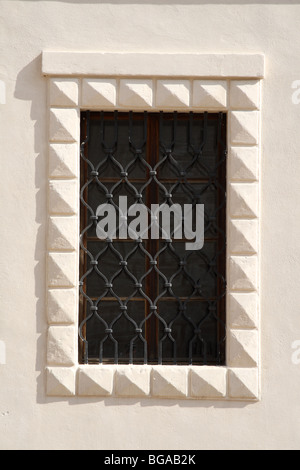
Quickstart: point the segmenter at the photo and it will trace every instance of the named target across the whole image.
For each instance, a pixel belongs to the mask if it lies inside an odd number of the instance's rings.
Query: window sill
[[[258,382],[258,372],[256,368],[236,368],[201,366],[133,366],[129,365],[123,366],[97,366],[88,365],[70,368],[48,368],[48,396],[76,396],[130,398],[149,398],[227,400],[244,400],[257,401],[259,397]]]

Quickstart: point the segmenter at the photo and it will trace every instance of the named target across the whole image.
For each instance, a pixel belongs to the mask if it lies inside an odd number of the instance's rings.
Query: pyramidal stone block
[[[51,108],[50,111],[49,136],[51,142],[78,142],[79,138],[79,130],[80,126],[79,117],[79,113],[77,109],[69,108]]]
[[[257,293],[254,292],[250,293],[230,293],[228,296],[228,323],[231,328],[257,328],[259,320],[259,306],[258,297]]]
[[[117,87],[115,79],[83,79],[82,84],[82,106],[87,107],[115,107],[116,105]]]
[[[259,109],[260,103],[260,82],[257,80],[238,80],[240,81],[233,80],[231,81],[230,96],[230,105],[232,108],[247,109]]]
[[[75,323],[76,318],[77,306],[77,298],[76,289],[71,288],[67,289],[49,289],[48,292],[47,305],[48,323],[51,324],[59,323],[64,324],[71,324]]]
[[[257,330],[231,330],[229,336],[229,356],[228,360],[229,366],[236,367],[256,367],[258,364],[258,334]]]
[[[258,181],[259,158],[259,154],[258,147],[254,146],[252,147],[231,147],[230,149],[228,163],[229,161],[229,177],[231,181]]]
[[[78,177],[79,157],[79,151],[77,143],[73,143],[69,144],[50,144],[49,153],[49,174],[50,178],[74,178]]]
[[[76,276],[77,276],[75,267],[77,266],[77,256],[75,252],[71,252],[69,253],[49,253],[48,258],[48,283],[49,287],[75,287],[76,283]]]
[[[48,245],[50,250],[76,250],[78,243],[78,228],[77,230],[78,223],[76,217],[53,217],[55,216],[49,218],[48,235]]]
[[[116,394],[119,396],[135,397],[148,396],[150,393],[150,384],[151,368],[148,366],[131,366],[121,367],[119,366],[116,373]]]
[[[257,253],[258,249],[258,219],[232,219],[229,223],[229,252],[233,254],[253,254]]]
[[[189,80],[157,80],[156,99],[156,107],[162,106],[166,108],[184,108],[189,106],[190,102],[190,84]]]
[[[153,396],[165,398],[181,398],[187,396],[187,369],[183,367],[169,366],[154,366],[152,373],[152,388]]]
[[[222,398],[226,396],[227,387],[226,372],[226,368],[216,367],[193,367],[190,372],[190,376],[191,396],[195,398]]]
[[[229,285],[230,289],[234,291],[243,290],[257,290],[258,264],[257,256],[231,256],[229,264]]]
[[[47,370],[47,396],[75,396],[76,380],[76,374],[74,369],[70,368],[57,367],[57,368],[53,367],[53,368],[49,367]]]
[[[56,365],[71,366],[75,364],[75,328],[72,326],[50,326],[48,332],[47,355],[47,361],[48,365]]]
[[[78,376],[78,394],[81,396],[109,396],[113,393],[114,373],[114,369],[108,366],[104,367],[100,366],[84,366],[79,369]]]
[[[125,79],[120,79],[119,98],[119,105],[127,107],[141,107],[139,108],[147,107],[145,108],[152,107],[153,103],[153,80]]]
[[[67,79],[55,78],[50,80],[50,92],[49,90],[50,95],[49,100],[51,106],[78,106],[78,80],[74,79]]]
[[[237,399],[247,399],[251,400],[259,398],[258,373],[257,368],[236,368],[229,370],[229,394],[230,398]]]
[[[231,183],[229,189],[229,199],[230,215],[233,217],[251,217],[253,218],[258,217],[259,211],[259,188],[257,183]]]
[[[78,189],[78,185],[76,180],[51,180],[49,183],[49,211],[51,214],[72,215],[77,213],[78,209],[78,197],[77,193]]]
[[[259,138],[259,113],[256,111],[231,111],[231,143],[241,145],[245,144],[250,145],[257,145]]]
[[[227,104],[227,81],[205,80],[195,80],[193,83],[193,98],[192,105],[193,107],[210,108],[215,108],[217,109],[226,108]]]

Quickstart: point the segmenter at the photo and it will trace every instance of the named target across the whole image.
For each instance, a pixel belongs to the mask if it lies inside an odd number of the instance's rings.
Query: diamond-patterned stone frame
[[[49,327],[47,349],[47,395],[65,397],[80,396],[188,399],[231,400],[256,401],[260,399],[260,329],[259,294],[259,252],[260,192],[259,187],[261,80],[262,74],[254,70],[251,79],[248,71],[244,79],[242,70],[238,71],[235,63],[233,73],[229,73],[227,78],[220,70],[220,79],[213,75],[175,78],[171,76],[158,77],[110,76],[78,76],[68,69],[65,76],[53,77],[48,73],[49,134],[48,261],[47,284],[48,288],[47,313]],[[227,218],[228,224],[227,273],[228,283],[227,306],[227,365],[223,367],[175,366],[151,366],[79,365],[77,357],[78,344],[77,333],[78,316],[79,214],[79,145],[80,111],[87,109],[126,111],[130,110],[215,112],[222,111],[228,113],[228,199]],[[242,69],[247,61],[242,60]]]

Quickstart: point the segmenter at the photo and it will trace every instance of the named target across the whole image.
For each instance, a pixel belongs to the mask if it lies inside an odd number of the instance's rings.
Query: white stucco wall
[[[0,449],[256,449],[277,448],[296,449],[300,447],[300,370],[295,341],[300,340],[299,302],[300,254],[299,190],[300,152],[300,104],[293,103],[293,82],[300,79],[300,1],[294,1],[206,0],[113,0],[100,2],[96,0],[0,0],[0,146],[1,157],[0,213],[1,217],[0,292]],[[47,154],[48,148],[47,123],[46,80],[41,73],[41,54],[43,50],[74,51],[194,53],[264,53],[266,60],[266,75],[263,81],[262,111],[261,214],[261,375],[262,379],[261,398],[260,402],[184,401],[151,399],[79,398],[46,397],[45,374],[47,330],[46,307]]]

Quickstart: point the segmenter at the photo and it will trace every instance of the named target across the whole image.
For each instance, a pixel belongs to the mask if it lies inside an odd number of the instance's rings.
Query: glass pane
[[[226,240],[225,221],[226,199],[226,117],[220,114],[132,113],[84,113],[82,136],[86,142],[81,151],[81,200],[80,335],[83,361],[110,363],[223,364],[225,359],[225,301],[226,287],[225,270]],[[152,237],[150,212],[152,204],[171,206],[176,203],[181,209],[181,219],[184,223],[184,205],[190,204],[193,216],[193,231],[196,227],[196,204],[204,204],[204,247],[197,251],[187,251],[183,224],[180,239],[174,238],[174,217],[170,211],[170,240],[166,240],[161,229],[166,220],[167,214],[160,218],[159,238]],[[119,238],[120,197],[126,197],[127,208],[142,203],[147,209],[147,226],[141,240]],[[108,202],[115,212],[116,233],[112,240],[99,240],[96,228],[102,217],[96,218],[97,207]],[[134,223],[136,216],[128,216],[127,223]]]

